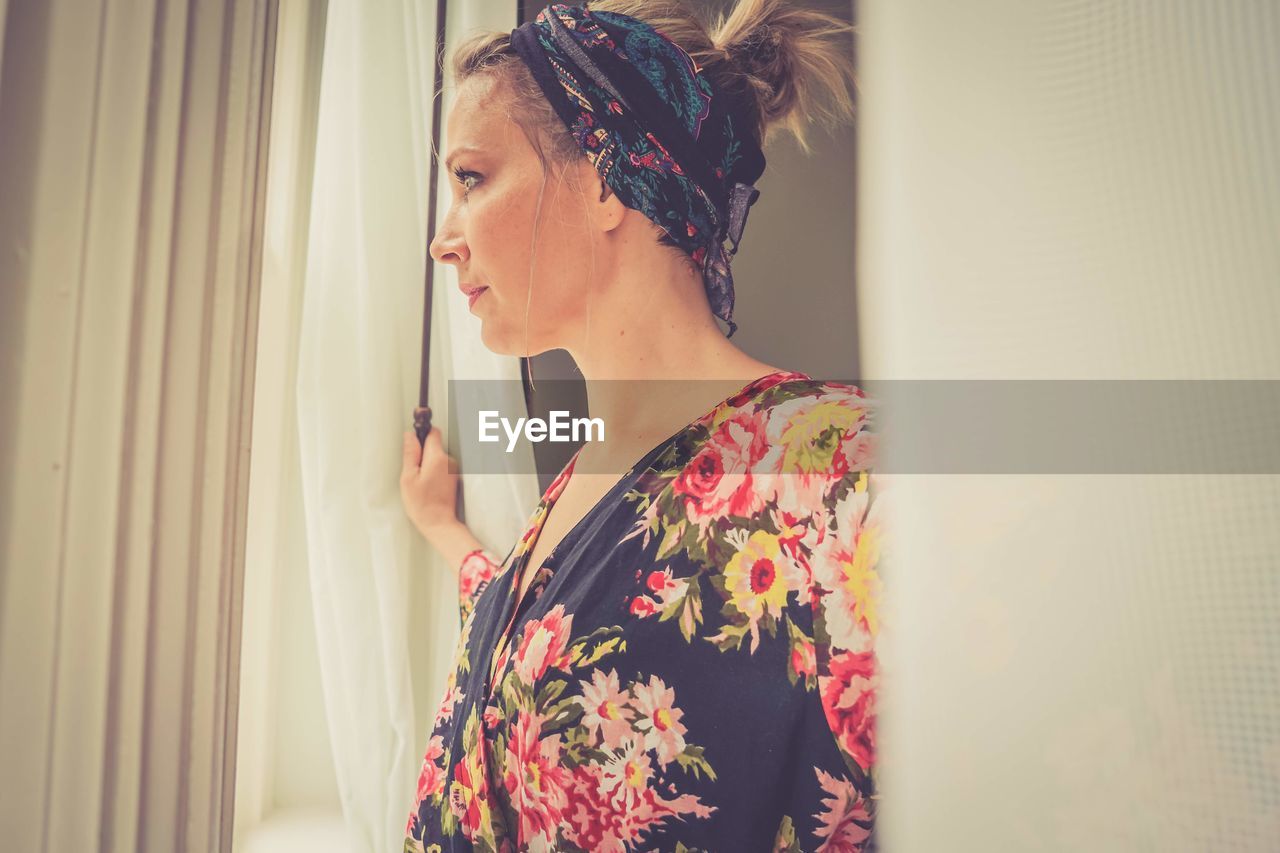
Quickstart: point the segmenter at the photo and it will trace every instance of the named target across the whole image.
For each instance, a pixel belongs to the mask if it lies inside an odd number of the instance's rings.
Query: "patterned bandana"
[[[686,52],[648,24],[629,16],[554,2],[511,34],[511,43],[595,169],[623,203],[654,221],[701,266],[712,311],[728,324],[730,337],[737,327],[732,319],[734,296],[730,259],[737,251],[749,209],[760,193],[753,185],[765,169],[764,155],[721,97],[716,97],[704,71]]]

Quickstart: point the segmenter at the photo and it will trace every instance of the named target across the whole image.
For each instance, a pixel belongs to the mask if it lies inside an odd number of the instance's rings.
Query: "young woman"
[[[554,3],[512,34],[483,34],[458,47],[452,62],[458,96],[447,122],[454,201],[431,245],[432,258],[455,267],[486,347],[517,356],[565,348],[586,377],[591,415],[605,420],[608,443],[584,445],[552,483],[505,560],[486,549],[456,516],[457,471],[433,428],[422,447],[406,432],[401,494],[415,525],[459,572],[462,633],[452,674],[432,732],[407,830],[405,850],[869,850],[873,820],[878,505],[870,493],[870,407],[859,389],[763,364],[728,342],[715,317],[733,330],[731,260],[764,166],[762,142],[780,127],[801,135],[811,119],[841,119],[851,113],[849,25],[778,0],[745,0],[709,30],[679,4],[646,0],[599,0],[584,8]],[[669,380],[661,405],[644,402],[627,380]]]

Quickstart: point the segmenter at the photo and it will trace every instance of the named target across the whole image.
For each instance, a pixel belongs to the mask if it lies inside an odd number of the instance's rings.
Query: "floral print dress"
[[[467,555],[460,573],[462,630],[455,663],[429,742],[407,828],[405,851],[634,851],[860,851],[873,849],[874,784],[879,502],[872,497],[870,403],[856,386],[814,380],[801,373],[779,372],[756,380],[647,454],[559,542],[519,603],[513,600],[535,539],[569,477],[577,454],[549,486],[518,542],[503,561],[482,550]]]

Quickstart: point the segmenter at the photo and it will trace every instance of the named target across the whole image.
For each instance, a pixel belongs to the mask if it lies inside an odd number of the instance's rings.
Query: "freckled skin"
[[[471,309],[480,319],[483,344],[494,352],[516,355],[535,354],[561,345],[565,329],[585,326],[591,288],[600,288],[608,277],[601,274],[612,253],[604,231],[629,212],[610,194],[613,204],[588,206],[592,187],[598,196],[602,184],[586,158],[571,167],[572,174],[558,173],[552,168],[546,178],[535,150],[519,126],[509,119],[492,79],[481,77],[465,80],[446,123],[450,151],[473,145],[481,152],[459,152],[446,173],[454,199],[430,246],[433,259],[457,266],[459,282],[488,288]],[[480,174],[464,187],[453,173],[454,167]],[[596,270],[592,271],[593,250]]]

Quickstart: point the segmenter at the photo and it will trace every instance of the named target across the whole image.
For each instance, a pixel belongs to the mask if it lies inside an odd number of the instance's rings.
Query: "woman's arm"
[[[882,523],[885,506],[879,493],[882,480],[865,467],[867,450],[872,441],[866,428],[844,433],[839,451],[850,463],[850,471],[834,480],[826,495],[833,510],[822,519],[824,537],[811,554],[813,647],[802,654],[803,670],[815,676],[823,714],[847,769],[847,779],[818,775],[825,791],[844,803],[847,837],[854,849],[869,853],[877,848],[873,828],[877,810],[876,721],[880,677],[877,641],[880,630]]]
[[[424,535],[442,555],[446,563],[454,570],[458,578],[459,609],[460,619],[464,624],[474,607],[475,601],[500,568],[500,559],[486,549],[472,534],[465,524],[457,522],[438,529],[423,531]]]
[[[445,562],[455,573],[459,572],[465,559],[473,552],[485,552],[484,547],[464,523],[455,519],[452,523],[444,523],[434,527],[417,527],[423,536],[442,556]]]
[[[459,611],[464,624],[474,607],[475,600],[499,570],[501,561],[485,548],[456,514],[456,498],[459,479],[457,463],[443,451],[439,430],[433,428],[420,446],[413,431],[404,433],[402,472],[400,482],[402,499],[406,512],[418,530],[441,555],[458,579]]]
[[[417,529],[441,555],[454,572],[458,572],[464,560],[471,552],[484,548],[458,516],[456,510],[459,479],[457,462],[443,450],[439,428],[432,428],[420,446],[413,431],[405,431],[403,438],[403,460],[400,484],[402,500],[406,513]]]

